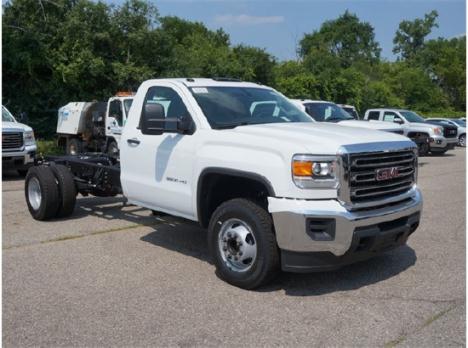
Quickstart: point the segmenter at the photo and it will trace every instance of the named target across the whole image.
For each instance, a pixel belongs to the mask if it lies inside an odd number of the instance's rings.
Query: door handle
[[[130,138],[132,139],[127,139],[127,143],[131,145],[138,145],[140,144],[140,140],[139,140],[135,138]]]

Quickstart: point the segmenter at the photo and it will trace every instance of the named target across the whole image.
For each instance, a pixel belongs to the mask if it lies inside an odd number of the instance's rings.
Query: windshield
[[[16,121],[9,111],[3,106],[2,107],[2,122],[16,122]]]
[[[425,123],[425,119],[420,116],[414,112],[410,111],[400,111],[400,114],[403,115],[408,122],[414,122]]]
[[[357,112],[354,108],[348,107],[342,107],[343,111],[344,110],[355,119],[359,119],[359,116]]]
[[[212,128],[218,129],[225,128],[233,128],[242,125],[296,122],[314,122],[309,116],[298,108],[286,98],[272,90],[262,88],[244,87],[192,87],[190,90],[206,117]]]
[[[133,101],[133,99],[126,99],[122,102],[124,103],[125,114],[128,115],[128,113]]]
[[[313,117],[316,121],[323,122],[337,122],[345,120],[351,120],[354,118],[344,110],[335,104],[326,102],[319,102],[317,103],[309,103],[303,104],[306,108],[307,113]]]
[[[462,127],[466,127],[466,125],[465,121],[458,119],[452,119],[451,121]]]

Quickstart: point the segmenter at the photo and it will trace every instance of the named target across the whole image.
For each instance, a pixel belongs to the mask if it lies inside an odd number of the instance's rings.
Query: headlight
[[[443,129],[438,127],[434,127],[436,128],[433,128],[434,134],[438,135],[442,135],[443,133]]]
[[[292,175],[295,185],[303,189],[312,188],[338,188],[337,163],[335,156],[325,156],[303,155],[294,155],[292,161]]]
[[[24,140],[24,144],[27,145],[33,145],[35,144],[35,140],[34,133],[33,131],[25,131],[23,134]]]

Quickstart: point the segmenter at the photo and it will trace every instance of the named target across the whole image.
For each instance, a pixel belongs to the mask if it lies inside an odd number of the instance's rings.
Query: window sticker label
[[[207,88],[203,87],[195,87],[197,88],[192,88],[192,91],[197,94],[204,94],[208,93],[208,92]]]

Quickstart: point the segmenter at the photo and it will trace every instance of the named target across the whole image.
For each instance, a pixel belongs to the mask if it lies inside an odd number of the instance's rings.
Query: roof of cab
[[[166,78],[162,79],[153,79],[146,82],[155,82],[160,81],[171,82],[175,83],[182,84],[187,87],[250,87],[259,88],[272,89],[270,87],[251,82],[248,82],[237,80],[225,78]]]

